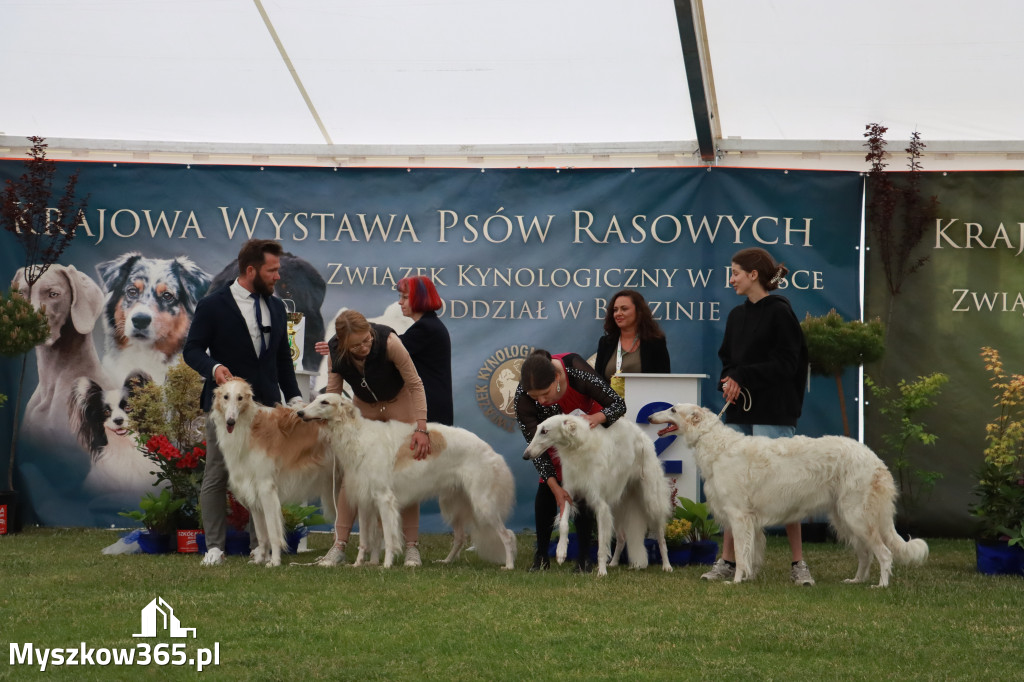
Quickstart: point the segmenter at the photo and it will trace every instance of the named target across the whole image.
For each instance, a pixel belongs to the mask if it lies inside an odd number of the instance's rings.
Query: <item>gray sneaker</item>
[[[804,560],[802,560],[791,566],[791,580],[798,585],[807,586],[813,586],[815,582],[811,575],[808,567]]]
[[[407,546],[405,552],[405,558],[404,565],[408,567],[418,567],[422,565],[420,554],[417,546],[413,545],[411,546]]]
[[[735,577],[735,567],[728,564],[725,560],[720,558],[716,561],[711,570],[705,573],[701,577],[702,580],[715,581],[721,580],[730,581]]]
[[[326,554],[315,561],[314,564],[318,566],[331,567],[346,563],[345,550],[345,543],[340,544],[335,543]]]

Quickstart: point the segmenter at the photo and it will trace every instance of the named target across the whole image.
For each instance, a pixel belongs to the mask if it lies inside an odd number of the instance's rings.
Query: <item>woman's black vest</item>
[[[387,339],[395,331],[384,325],[370,323],[374,333],[371,349],[364,361],[364,370],[361,374],[349,359],[347,352],[344,356],[339,352],[337,337],[333,338],[329,343],[332,371],[339,374],[352,388],[354,394],[366,403],[386,402],[395,398],[404,385],[404,380],[396,365],[387,357]]]

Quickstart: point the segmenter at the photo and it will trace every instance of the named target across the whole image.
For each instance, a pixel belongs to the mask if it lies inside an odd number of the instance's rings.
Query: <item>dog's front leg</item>
[[[572,508],[570,504],[566,503],[563,508],[561,515],[558,517],[559,523],[559,538],[556,550],[556,560],[558,564],[563,564],[567,556],[569,528],[569,521]]]
[[[359,531],[359,542],[357,555],[352,567],[361,567],[365,562],[368,547],[374,542],[374,537],[376,522],[376,514],[370,510],[366,509],[367,505],[361,505],[357,508]]]
[[[266,526],[262,509],[258,504],[250,505],[250,511],[257,540],[257,546],[251,553],[250,563],[260,565],[265,564],[269,559],[270,546],[268,542]]]
[[[275,488],[271,488],[262,492],[260,496],[260,502],[262,506],[264,523],[270,548],[270,556],[267,567],[276,567],[281,565],[281,555],[284,544],[284,529],[283,516],[280,499]]]

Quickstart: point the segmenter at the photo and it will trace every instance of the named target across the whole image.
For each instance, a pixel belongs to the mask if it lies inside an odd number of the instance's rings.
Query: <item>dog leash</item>
[[[752,407],[752,398],[749,390],[745,388],[740,388],[740,396],[742,399],[742,411],[749,412]],[[718,418],[720,419],[731,403],[727,402],[725,404],[718,414]]]

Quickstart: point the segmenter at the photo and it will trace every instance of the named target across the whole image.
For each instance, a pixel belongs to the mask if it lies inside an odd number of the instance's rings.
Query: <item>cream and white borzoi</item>
[[[223,454],[229,477],[229,486],[238,500],[250,511],[259,544],[253,555],[253,563],[280,566],[282,548],[286,546],[281,502],[301,502],[320,497],[326,516],[333,518],[334,502],[331,476],[333,460],[321,437],[322,425],[301,420],[292,409],[283,406],[267,407],[255,402],[250,384],[236,377],[215,389],[211,413],[218,444]]]
[[[572,415],[555,415],[540,423],[523,459],[535,459],[552,447],[557,449],[562,468],[563,484],[571,496],[584,498],[595,513],[598,529],[598,576],[606,576],[612,531],[617,531],[618,541],[614,566],[624,540],[630,551],[630,567],[639,569],[646,568],[648,562],[644,544],[645,535],[650,531],[657,540],[661,554],[663,571],[672,571],[667,554],[665,527],[672,513],[670,491],[652,441],[636,424],[620,419],[610,426],[591,429],[586,419]],[[567,507],[559,517],[559,539],[555,556],[560,564],[566,559],[569,513]]]
[[[516,536],[503,525],[513,505],[515,489],[513,476],[504,459],[476,435],[464,429],[433,423],[428,424],[431,453],[421,460],[414,459],[410,445],[415,426],[397,421],[380,422],[365,419],[351,402],[336,394],[323,394],[296,413],[306,420],[323,420],[325,436],[342,469],[348,501],[358,509],[360,533],[359,551],[354,566],[363,565],[368,550],[375,550],[374,537],[378,516],[382,525],[385,553],[383,565],[389,568],[404,546],[399,511],[411,504],[437,497],[442,515],[454,530],[453,545],[445,563],[454,562],[465,545],[468,532],[481,559],[503,564],[505,569],[513,569],[516,550]]]
[[[879,587],[888,586],[893,560],[906,564],[922,564],[928,557],[928,546],[922,539],[903,540],[894,528],[896,489],[887,466],[865,445],[842,436],[772,438],[743,435],[723,424],[712,411],[692,404],[681,404],[648,417],[651,423],[669,425],[658,434],[679,430],[692,450],[704,480],[704,488],[710,510],[733,531],[736,554],[735,583],[753,578],[763,560],[764,536],[760,531],[764,526],[796,522],[811,515],[826,513],[840,538],[853,546],[859,562],[855,577],[845,582],[859,583],[868,580],[872,555],[880,565]]]

